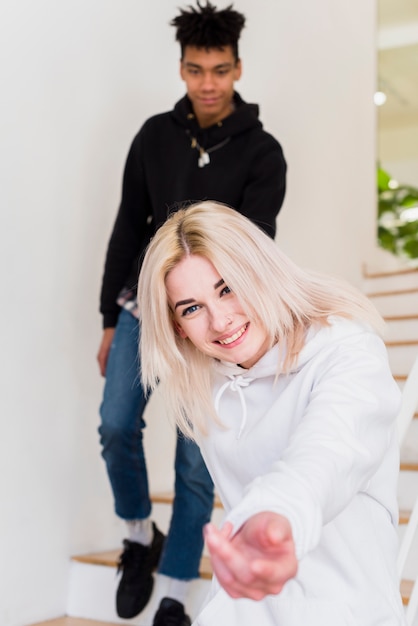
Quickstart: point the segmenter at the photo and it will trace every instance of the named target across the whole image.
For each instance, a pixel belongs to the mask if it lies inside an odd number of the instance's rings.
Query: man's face
[[[241,62],[235,59],[231,46],[226,46],[222,49],[214,48],[207,49],[186,46],[180,68],[181,77],[186,82],[187,94],[192,103],[193,109],[200,126],[207,127],[223,119],[232,112],[232,101],[234,89],[234,82],[241,77]]]

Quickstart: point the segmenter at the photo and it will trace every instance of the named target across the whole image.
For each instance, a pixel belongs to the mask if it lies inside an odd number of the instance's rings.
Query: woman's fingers
[[[232,535],[232,526],[228,521],[221,530],[210,524],[205,527],[205,538],[211,557],[214,572],[225,591],[234,598],[243,597],[259,600],[267,595],[279,593],[286,582],[296,574],[297,568],[297,563],[290,526],[286,519],[273,513],[261,513],[250,518],[236,534]]]

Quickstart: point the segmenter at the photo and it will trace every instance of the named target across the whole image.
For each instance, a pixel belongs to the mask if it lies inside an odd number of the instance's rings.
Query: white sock
[[[128,533],[129,540],[147,546],[151,545],[153,538],[153,530],[151,518],[148,518],[140,520],[131,520],[127,521]]]
[[[164,596],[178,601],[179,602],[184,605],[192,580],[183,580],[172,578],[158,573],[158,577],[161,579],[162,587],[160,588],[164,589]]]

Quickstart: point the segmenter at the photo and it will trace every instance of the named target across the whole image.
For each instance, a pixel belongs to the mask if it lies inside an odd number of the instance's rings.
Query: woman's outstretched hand
[[[213,570],[219,582],[227,593],[234,598],[248,598],[259,601],[267,595],[279,593],[287,581],[295,576],[297,569],[297,562],[291,528],[287,518],[272,512],[263,512],[255,515],[248,519],[236,534],[232,536],[232,525],[228,522],[219,530],[212,523],[205,526],[204,535],[211,558]]]

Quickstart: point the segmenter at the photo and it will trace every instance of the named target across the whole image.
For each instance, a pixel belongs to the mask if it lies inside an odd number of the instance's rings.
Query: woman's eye
[[[198,305],[190,305],[192,306],[188,307],[182,311],[182,317],[184,317],[193,313],[199,308]]]
[[[227,286],[225,285],[221,291],[220,293],[221,297],[223,295],[229,294],[227,293],[232,293],[231,289]]]

